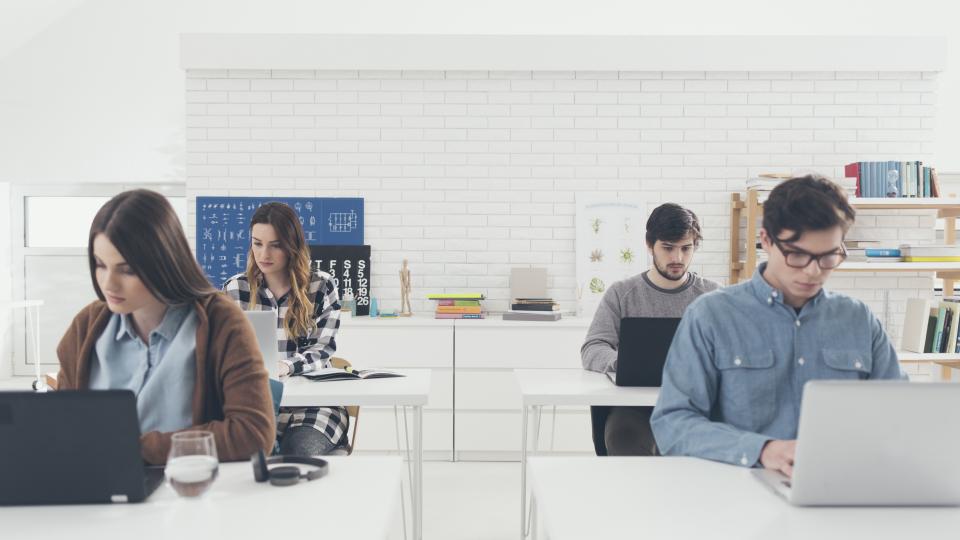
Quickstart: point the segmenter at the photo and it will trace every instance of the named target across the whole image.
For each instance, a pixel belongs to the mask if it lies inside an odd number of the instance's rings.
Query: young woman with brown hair
[[[193,257],[176,214],[164,196],[148,190],[133,190],[116,195],[99,210],[91,226],[88,243],[89,266],[93,287],[99,299],[88,305],[76,316],[57,348],[60,365],[58,389],[129,389],[136,393],[143,458],[151,464],[165,463],[173,432],[189,429],[212,431],[221,461],[246,460],[259,449],[271,449],[275,424],[266,371],[254,334],[242,311],[210,285]]]
[[[299,218],[289,206],[278,202],[269,202],[255,211],[250,224],[251,247],[248,255],[246,272],[232,277],[224,285],[223,290],[245,310],[271,310],[277,313],[278,350],[286,356],[281,361],[281,376],[299,375],[316,369],[330,367],[330,359],[336,348],[335,336],[338,330],[340,303],[337,290],[331,275],[310,269],[310,257]],[[319,455],[328,453],[344,442],[348,426],[348,415],[343,407],[281,408],[277,423],[277,432],[280,453],[287,455]]]

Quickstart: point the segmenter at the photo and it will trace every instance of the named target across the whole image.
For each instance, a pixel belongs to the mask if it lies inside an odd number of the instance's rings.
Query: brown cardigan
[[[252,327],[237,305],[220,292],[194,302],[198,319],[196,346],[196,381],[193,394],[193,426],[189,428],[213,431],[220,461],[247,460],[259,448],[269,452],[273,446],[276,428],[267,372]],[[112,315],[105,302],[97,300],[85,307],[75,318],[58,345],[57,352],[61,366],[58,376],[58,389],[87,389],[89,385],[90,359],[95,345]],[[141,435],[142,456],[150,464],[165,464],[172,434],[154,431]]]

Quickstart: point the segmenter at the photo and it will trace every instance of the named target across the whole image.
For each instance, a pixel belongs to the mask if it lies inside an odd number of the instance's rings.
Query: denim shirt
[[[822,379],[904,379],[895,351],[876,317],[865,304],[847,296],[822,290],[798,311],[783,302],[783,294],[763,280],[766,263],[760,265],[751,280],[701,296],[688,307],[672,342],[665,365],[662,386],[651,424],[661,454],[693,456],[744,466],[757,466],[764,443],[773,439],[796,439],[803,387],[807,381]]]
[[[133,328],[129,315],[113,314],[105,329],[96,342],[91,359],[89,389],[128,389],[135,392],[140,426],[142,435],[152,431],[168,432],[177,431],[193,425],[192,408],[196,374],[196,334],[199,323],[197,315],[192,305],[168,307],[160,325],[149,334],[149,344],[144,344]]]

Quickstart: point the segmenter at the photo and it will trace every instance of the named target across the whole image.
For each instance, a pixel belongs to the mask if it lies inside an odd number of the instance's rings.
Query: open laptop
[[[271,379],[279,380],[279,364],[280,354],[278,350],[277,325],[277,317],[276,312],[269,310],[264,310],[260,311],[243,311],[251,323],[254,329],[259,347],[261,352],[268,372]]]
[[[805,385],[798,432],[798,438],[792,480],[775,471],[756,469],[752,472],[765,484],[792,504],[802,506],[960,506],[960,461],[955,454],[960,445],[960,425],[938,418],[937,414],[960,410],[960,385],[947,383],[914,383],[897,381],[811,381]]]
[[[163,470],[159,467],[145,467],[141,456],[139,424],[134,393],[127,390],[103,391],[62,391],[47,393],[19,392],[0,392],[0,505],[140,502],[146,499],[163,481]]]
[[[608,376],[617,386],[661,387],[663,369],[669,348],[680,320],[679,318],[622,318],[620,325],[620,335],[616,371],[607,372]]]

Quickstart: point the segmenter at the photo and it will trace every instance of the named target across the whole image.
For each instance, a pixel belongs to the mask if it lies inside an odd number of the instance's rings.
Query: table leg
[[[539,540],[538,527],[538,520],[536,506],[536,502],[535,495],[531,492],[530,503],[530,512],[529,516],[530,524],[530,540]]]
[[[522,432],[521,455],[521,520],[520,524],[521,530],[521,540],[525,539],[526,529],[526,483],[527,471],[526,467],[528,426],[529,407],[523,405],[522,410]]]
[[[412,505],[414,509],[414,515],[413,519],[414,529],[413,539],[417,540],[422,540],[423,495],[422,464],[423,466],[423,442],[422,438],[423,410],[423,406],[414,406],[414,500]]]

